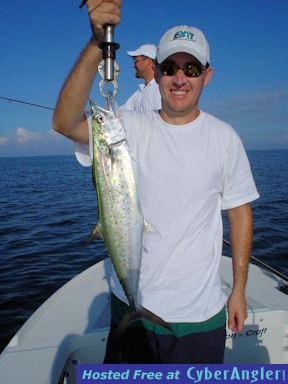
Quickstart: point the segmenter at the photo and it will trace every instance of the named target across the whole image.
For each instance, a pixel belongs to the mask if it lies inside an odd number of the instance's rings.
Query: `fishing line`
[[[5,97],[1,97],[0,95],[0,99],[5,100],[10,102],[14,102],[24,104],[35,107],[44,109],[49,110],[54,110],[54,108],[45,106],[38,104],[33,103],[24,101],[23,100],[19,100]]]
[[[266,269],[273,273],[285,281],[288,282],[288,276],[286,276],[279,271],[275,269],[259,259],[252,255],[250,257],[252,261],[254,261],[257,265]],[[231,247],[231,244],[229,240],[223,239],[223,243]]]

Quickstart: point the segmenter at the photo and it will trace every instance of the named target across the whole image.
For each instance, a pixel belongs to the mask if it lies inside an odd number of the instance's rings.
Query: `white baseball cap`
[[[133,57],[140,56],[142,55],[153,59],[154,60],[156,59],[156,55],[157,47],[153,44],[145,44],[147,45],[142,45],[134,51],[127,51],[128,55]]]
[[[182,26],[177,26],[170,29],[164,34],[160,40],[159,45],[157,51],[157,62],[160,64],[172,54],[180,52],[184,52],[192,55],[201,62],[201,64],[205,66],[208,62],[210,65],[210,52],[208,43],[203,33],[198,29],[194,27]]]

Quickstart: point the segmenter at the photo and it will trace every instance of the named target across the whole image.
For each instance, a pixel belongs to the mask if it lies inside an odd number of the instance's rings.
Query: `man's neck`
[[[154,77],[154,73],[150,74],[149,73],[146,77],[145,75],[144,81],[146,87],[151,81],[151,79],[152,81]]]

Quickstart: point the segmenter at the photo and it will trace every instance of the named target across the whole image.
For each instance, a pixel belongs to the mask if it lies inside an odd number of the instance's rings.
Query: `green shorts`
[[[190,322],[178,323],[168,323],[169,326],[173,333],[177,337],[181,337],[193,333],[198,333],[211,331],[219,328],[226,324],[226,311],[225,306],[219,312],[209,319],[205,321],[189,323]],[[115,324],[119,324],[124,315],[127,311],[128,307],[125,303],[112,294],[111,297],[111,315],[112,319]],[[159,325],[153,323],[146,320],[139,320],[131,324],[131,327],[136,326],[141,326],[148,330],[153,332],[157,334],[172,334],[169,330]]]

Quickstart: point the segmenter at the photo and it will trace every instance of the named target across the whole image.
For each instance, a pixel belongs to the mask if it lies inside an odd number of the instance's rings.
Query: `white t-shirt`
[[[155,111],[161,109],[161,97],[158,84],[156,82],[153,78],[147,85],[141,84],[139,85],[139,89],[132,94],[121,108],[131,111],[144,112]]]
[[[139,303],[168,322],[194,322],[205,321],[221,310],[227,299],[221,289],[221,282],[218,273],[223,237],[221,209],[233,208],[252,201],[259,197],[251,172],[248,160],[241,141],[231,126],[202,111],[196,120],[189,124],[177,126],[165,123],[157,112],[146,114],[122,111],[129,146],[134,162],[141,203],[144,216],[158,231],[160,235],[152,234],[145,236],[139,287]],[[112,291],[122,300],[127,302],[124,293],[113,271],[112,276]],[[78,153],[77,158],[82,161],[83,156]]]

